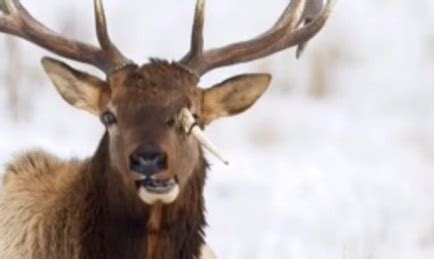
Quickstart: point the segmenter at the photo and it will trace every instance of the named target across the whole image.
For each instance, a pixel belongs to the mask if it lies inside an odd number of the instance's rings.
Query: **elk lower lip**
[[[145,179],[138,181],[138,186],[141,186],[145,188],[148,192],[158,194],[164,194],[169,192],[176,186],[176,182],[173,178],[167,181],[161,181],[155,180],[149,177]]]

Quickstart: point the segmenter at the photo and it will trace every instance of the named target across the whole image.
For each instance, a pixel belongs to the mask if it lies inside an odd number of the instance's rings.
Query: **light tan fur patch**
[[[46,226],[59,226],[65,224],[65,222],[48,222],[48,213],[56,213],[49,209],[59,196],[59,192],[63,192],[65,185],[75,177],[64,177],[64,174],[74,175],[78,170],[79,164],[74,162],[69,163],[63,162],[56,157],[41,151],[36,151],[25,154],[19,157],[7,167],[3,185],[0,191],[0,258],[17,259],[27,258],[42,259],[52,258],[41,252],[55,250],[54,246],[56,242],[52,242],[53,234],[46,231]]]
[[[217,257],[216,255],[209,245],[205,244],[207,245],[203,245],[201,249],[201,255],[199,259],[217,259]]]

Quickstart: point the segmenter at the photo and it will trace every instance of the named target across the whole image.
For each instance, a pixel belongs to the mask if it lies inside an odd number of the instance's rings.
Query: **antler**
[[[328,19],[337,0],[328,0],[321,13],[314,13],[317,8],[321,9],[323,0],[292,0],[279,19],[270,30],[253,39],[243,42],[232,44],[224,47],[203,52],[203,34],[204,12],[205,0],[197,0],[190,51],[180,62],[190,70],[200,76],[213,69],[220,67],[256,60],[294,46],[299,46],[296,56],[299,56],[304,48],[305,44],[321,30]]]
[[[98,38],[101,48],[80,42],[65,38],[51,30],[35,19],[29,13],[21,4],[18,0],[0,0],[0,9],[3,12],[3,16],[0,12],[0,32],[14,35],[29,41],[54,53],[60,56],[73,60],[89,64],[94,66],[109,74],[118,68],[132,63],[113,45],[108,34],[102,0],[94,0],[97,32]]]

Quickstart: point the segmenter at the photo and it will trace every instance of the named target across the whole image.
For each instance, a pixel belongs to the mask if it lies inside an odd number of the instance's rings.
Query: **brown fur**
[[[197,121],[202,127],[219,117],[236,114],[250,107],[266,89],[270,79],[268,75],[247,75],[234,78],[205,91],[197,87],[198,79],[178,64],[155,60],[141,67],[129,66],[112,75],[105,81],[74,69],[56,60],[44,59],[43,65],[62,97],[71,104],[99,116],[111,113],[116,122],[106,124],[106,133],[93,157],[84,161],[62,161],[55,157],[40,151],[29,153],[14,161],[7,169],[3,190],[0,194],[0,258],[59,259],[95,259],[203,259],[200,253],[205,253],[203,229],[205,225],[203,192],[206,164],[198,140],[180,127],[179,116],[181,109],[187,109],[197,117]],[[155,175],[158,181],[176,180],[179,193],[174,194],[173,199],[147,200],[149,194],[138,194],[137,173],[131,166],[131,156],[143,147],[150,148],[167,155],[165,167]]]
[[[204,205],[202,194],[205,176],[205,161],[200,163],[188,185],[174,204],[147,206],[126,191],[128,187],[120,185],[119,173],[115,171],[106,163],[108,154],[107,147],[108,139],[106,135],[93,159],[81,162],[74,161],[65,162],[40,151],[27,154],[18,159],[8,167],[2,192],[0,198],[0,232],[3,238],[0,238],[0,258],[30,258],[37,259],[78,258],[82,259],[91,258],[133,258],[186,259],[199,258],[200,248],[204,245],[203,232],[205,221],[203,213]]]

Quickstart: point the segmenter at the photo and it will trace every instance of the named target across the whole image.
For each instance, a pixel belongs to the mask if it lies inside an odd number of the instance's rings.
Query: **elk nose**
[[[165,153],[152,151],[139,151],[135,153],[130,157],[130,169],[136,172],[145,176],[151,176],[160,172],[167,169],[167,156]]]

